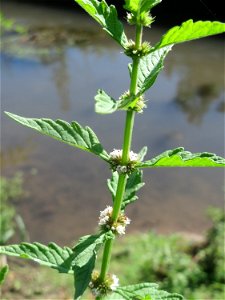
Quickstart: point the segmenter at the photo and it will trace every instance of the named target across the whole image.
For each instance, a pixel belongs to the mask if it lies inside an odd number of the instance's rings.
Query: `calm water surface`
[[[71,12],[66,12],[21,6],[3,5],[2,9],[7,17],[11,17],[30,28],[29,33],[24,38],[13,35],[5,37],[2,44],[2,111],[8,111],[28,117],[47,117],[55,119],[60,118],[69,121],[75,120],[94,129],[101,142],[108,151],[121,147],[125,113],[102,116],[94,113],[94,97],[98,88],[102,88],[115,98],[120,96],[128,87],[129,81],[127,66],[129,59],[123,56],[119,47],[112,42],[100,28],[84,16]],[[30,231],[31,240],[46,242],[53,240],[60,243],[68,243],[82,234],[88,234],[96,227],[99,211],[112,202],[106,186],[106,178],[110,178],[110,172],[105,164],[94,156],[36,133],[15,123],[2,115],[2,170],[4,175],[10,175],[18,171],[23,171],[25,179],[25,188],[28,194],[18,205],[18,209]],[[145,144],[149,148],[148,159],[166,150],[181,146],[192,152],[209,151],[223,155],[224,132],[224,109],[223,70],[224,49],[221,40],[207,39],[179,46],[167,57],[164,70],[151,90],[146,93],[147,107],[143,115],[137,115],[134,132],[133,151],[139,151]],[[133,220],[129,232],[152,229],[161,232],[187,231],[201,234],[210,224],[205,216],[206,209],[210,205],[222,207],[224,184],[222,169],[152,169],[145,171],[144,178],[146,185],[139,193],[140,199],[128,209],[128,216]],[[166,29],[157,28],[145,31],[145,38],[155,43]],[[133,35],[128,27],[129,35]]]

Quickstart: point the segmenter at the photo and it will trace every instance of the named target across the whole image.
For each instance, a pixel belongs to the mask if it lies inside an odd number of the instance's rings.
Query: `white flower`
[[[114,149],[111,153],[110,151],[110,156],[112,160],[119,160],[119,162],[122,158],[122,150],[116,149]],[[139,157],[137,153],[135,153],[132,151],[130,151],[129,154],[129,158],[130,162],[136,162],[138,161],[138,157]]]
[[[108,154],[111,156],[111,159],[116,160],[120,160],[122,157],[122,150],[114,149],[113,151]]]
[[[119,285],[119,278],[115,275],[113,274],[111,277],[111,278],[113,282],[110,286],[110,288],[112,291],[116,290],[116,289]]]
[[[135,153],[132,151],[130,151],[129,154],[129,158],[131,162],[137,162],[139,157],[137,153]]]
[[[113,209],[111,206],[107,206],[103,211],[100,211],[100,213],[98,225],[104,230],[113,230],[111,231],[120,235],[124,235],[125,234],[125,230],[127,225],[130,224],[131,221],[122,211],[119,215],[116,222],[112,221],[112,215]]]
[[[131,221],[128,217],[125,216],[124,224],[125,223],[127,225],[128,225],[132,222]]]
[[[123,225],[118,225],[116,228],[117,233],[120,235],[126,234],[125,233],[125,226]]]
[[[108,222],[112,213],[113,208],[111,206],[107,206],[105,210],[101,211],[100,210],[99,223],[97,223],[101,226],[102,225],[106,225]]]

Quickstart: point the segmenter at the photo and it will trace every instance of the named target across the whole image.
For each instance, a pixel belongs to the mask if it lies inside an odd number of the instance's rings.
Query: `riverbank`
[[[141,282],[155,282],[159,283],[161,289],[182,294],[188,299],[196,300],[203,299],[223,299],[225,282],[223,270],[224,262],[223,242],[224,240],[224,212],[214,209],[212,214],[213,218],[213,226],[200,242],[177,234],[169,235],[159,235],[152,232],[132,235],[127,236],[114,243],[114,247],[110,271],[113,273],[119,275],[121,285],[124,285]],[[10,259],[9,264],[11,269],[3,286],[2,295],[2,299],[7,300],[31,299],[48,300],[52,299],[63,300],[67,300],[72,299],[73,289],[73,279],[71,275],[59,274],[55,271],[42,267],[38,267],[25,261]],[[83,299],[93,299],[88,292]],[[95,268],[99,269],[99,263]]]

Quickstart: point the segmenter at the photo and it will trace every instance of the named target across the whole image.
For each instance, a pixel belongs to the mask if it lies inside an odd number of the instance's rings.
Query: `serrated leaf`
[[[169,52],[173,46],[169,46],[155,51],[140,59],[140,60],[137,85],[137,97],[141,95],[153,85],[159,73],[162,69],[164,60]],[[131,74],[132,68],[132,64],[129,64],[128,67]],[[132,103],[131,101],[130,106]]]
[[[147,12],[149,11],[155,6],[161,2],[163,1],[161,0],[125,0],[125,3],[124,8],[129,11],[135,14],[137,14],[139,15],[145,12]]]
[[[91,279],[91,275],[95,265],[96,257],[96,253],[99,248],[103,243],[104,241],[105,235],[101,233],[102,234],[94,235],[90,235],[82,237],[74,248],[75,257],[73,261],[73,266],[75,281],[75,295],[74,299],[79,299],[82,295],[86,289]]]
[[[1,286],[4,282],[6,277],[9,270],[9,269],[8,265],[3,266],[0,270],[0,284]]]
[[[113,98],[108,95],[102,90],[98,90],[98,94],[95,97],[95,101],[96,101],[95,105],[95,109],[96,113],[103,114],[108,114],[112,113],[116,111],[118,107],[119,101],[114,100]]]
[[[121,208],[123,211],[127,205],[137,200],[138,196],[137,197],[136,193],[144,184],[142,181],[142,171],[138,170],[133,171],[127,180],[124,196],[123,201]],[[119,176],[117,172],[113,172],[112,179],[111,179],[107,181],[108,187],[112,195],[113,201],[115,200],[116,193],[118,182]]]
[[[0,254],[2,254],[29,259],[38,263],[41,265],[47,266],[53,268],[57,270],[61,273],[68,273],[72,270],[71,266],[71,262],[73,259],[73,250],[67,247],[62,248],[58,246],[54,243],[50,243],[48,246],[35,242],[37,243],[22,243],[18,245],[9,245],[0,247]]]
[[[120,22],[118,18],[117,11],[114,5],[112,5],[108,6],[106,2],[104,0],[100,1],[94,0],[75,0],[83,9],[101,25],[105,31],[107,31],[112,37],[114,39],[124,48],[128,41],[126,35],[125,35],[122,23]]]
[[[103,159],[107,161],[109,157],[107,153],[103,148],[98,139],[95,133],[88,127],[82,127],[78,122],[72,122],[70,125],[67,121],[59,120],[54,121],[50,119],[46,119],[26,118],[7,112],[6,113],[7,115],[16,121],[25,126],[33,129],[37,131],[42,134],[46,135],[63,142],[70,145],[92,153],[99,156]]]
[[[140,283],[142,284],[138,284],[121,287],[117,288],[115,292],[112,294],[108,296],[103,300],[111,300],[115,299],[126,300],[156,300],[181,300],[184,298],[180,295],[176,294],[171,294],[165,291],[161,290],[158,289],[158,285],[153,283]]]
[[[181,26],[176,26],[172,28],[165,34],[163,36],[161,40],[154,48],[154,50],[170,45],[172,45],[188,41],[205,37],[218,34],[225,32],[225,23],[223,23],[215,21],[214,22],[208,21],[201,21],[193,22],[193,20],[189,20],[181,24]]]
[[[142,168],[155,167],[225,167],[225,159],[216,155],[216,154],[206,152],[200,153],[192,153],[188,151],[185,151],[183,147],[182,147],[171,150],[169,150],[155,157],[150,160],[138,164],[138,167]]]

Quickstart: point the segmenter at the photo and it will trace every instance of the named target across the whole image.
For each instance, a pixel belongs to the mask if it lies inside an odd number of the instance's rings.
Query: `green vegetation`
[[[125,284],[144,281],[157,282],[161,288],[173,292],[181,293],[189,300],[193,299],[197,300],[202,299],[223,299],[225,291],[225,274],[224,270],[225,262],[225,255],[224,248],[225,234],[224,230],[225,226],[225,211],[214,208],[210,210],[210,215],[213,222],[213,226],[207,233],[203,242],[192,242],[177,235],[166,236],[153,233],[128,236],[116,246],[115,253],[113,257],[112,270],[120,275],[121,283]]]
[[[16,23],[13,19],[9,19],[4,16],[2,12],[0,12],[0,20],[1,28],[0,35],[1,35],[8,32],[15,32],[21,34],[26,32],[26,30],[23,26],[16,24]]]
[[[213,225],[204,238],[199,241],[193,243],[191,240],[178,235],[159,235],[153,232],[142,234],[129,235],[116,244],[111,266],[112,271],[119,274],[121,283],[125,285],[145,281],[159,282],[160,288],[168,290],[182,292],[187,300],[212,299],[223,299],[225,290],[224,289],[225,282],[224,265],[225,261],[224,244],[225,211],[213,208],[210,212]],[[59,276],[47,268],[38,268],[32,265],[25,263],[18,265],[15,261],[11,261],[12,269],[3,287],[3,299],[7,300],[24,299],[55,299],[69,299],[72,291],[72,276],[63,275]],[[89,293],[86,293],[85,299],[93,299]],[[26,290],[22,287],[26,282]]]
[[[119,280],[116,275],[109,273],[114,241],[119,235],[124,235],[126,226],[130,224],[130,220],[125,214],[125,210],[129,204],[137,200],[136,192],[143,186],[142,177],[143,172],[142,168],[169,167],[225,167],[225,159],[214,154],[206,152],[192,154],[181,147],[166,151],[144,162],[144,158],[147,153],[147,147],[143,147],[139,153],[135,153],[131,150],[135,117],[137,113],[143,113],[146,106],[144,98],[144,94],[154,83],[163,66],[165,58],[176,44],[225,32],[225,24],[218,22],[202,21],[194,22],[190,20],[172,28],[164,34],[159,42],[154,46],[143,40],[143,27],[150,27],[154,20],[150,11],[162,0],[125,0],[125,8],[127,15],[127,21],[130,25],[134,25],[135,32],[133,41],[127,38],[123,25],[118,17],[117,11],[114,5],[109,5],[103,0],[75,0],[121,47],[125,55],[129,57],[131,61],[128,66],[130,78],[129,91],[125,92],[116,100],[102,90],[98,90],[96,97],[96,112],[103,114],[113,113],[122,110],[126,112],[122,149],[115,149],[109,153],[104,149],[97,136],[88,126],[84,127],[74,121],[70,123],[62,120],[38,119],[22,117],[11,113],[6,114],[19,123],[43,134],[51,137],[76,148],[89,152],[102,159],[107,165],[111,171],[111,178],[107,181],[109,189],[112,195],[112,206],[108,206],[100,212],[99,223],[99,230],[97,234],[83,236],[73,248],[57,246],[54,242],[46,246],[39,243],[22,243],[18,245],[8,245],[0,247],[0,253],[12,256],[29,259],[56,270],[60,273],[73,274],[75,291],[73,299],[79,300],[89,286],[96,300],[105,299],[138,300],[178,300],[183,299],[182,295],[166,292],[164,288],[184,293],[186,288],[193,289],[200,284],[211,280],[206,275],[206,259],[216,253],[214,249],[210,250],[209,245],[202,249],[199,266],[194,262],[192,257],[180,249],[180,242],[173,237],[167,239],[150,235],[145,242],[138,239],[132,241],[132,252],[130,260],[124,262],[123,266],[119,263],[120,268],[119,273],[126,275],[127,285],[119,285]],[[104,248],[101,261],[100,271],[96,270],[97,254],[101,247]],[[216,264],[211,266],[210,270],[214,271],[219,281],[221,276]],[[157,283],[153,281],[161,282],[161,288]],[[128,268],[127,273],[123,272]]]
[[[24,195],[23,184],[23,178],[21,173],[18,173],[11,178],[0,177],[0,199],[1,203],[0,208],[0,217],[1,215],[0,230],[1,233],[0,238],[0,245],[5,245],[12,238],[15,233],[16,229],[20,235],[20,239],[22,240],[26,239],[26,235],[25,228],[23,221],[20,215],[16,211],[15,207],[12,203],[18,200]]]

